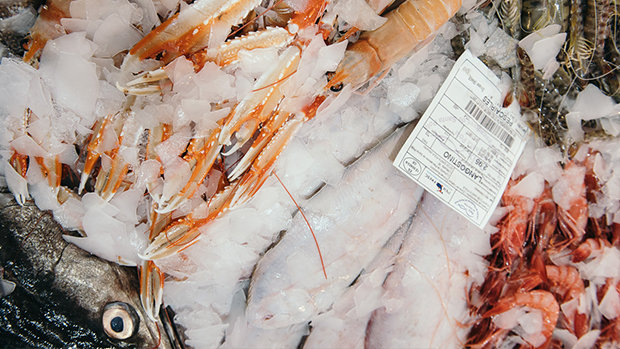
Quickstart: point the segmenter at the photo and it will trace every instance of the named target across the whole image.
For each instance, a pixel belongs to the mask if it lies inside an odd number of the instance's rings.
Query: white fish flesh
[[[304,349],[319,348],[353,348],[364,349],[366,331],[369,320],[373,311],[381,306],[382,297],[385,291],[382,286],[388,273],[392,271],[395,259],[412,222],[412,216],[398,229],[371,263],[358,278],[334,303],[331,309],[312,320],[311,325],[311,334],[305,339]]]
[[[482,283],[488,264],[482,257],[490,252],[489,235],[470,223],[463,217],[431,195],[425,194],[396,260],[394,269],[385,282],[386,294],[383,301],[384,306],[373,314],[369,324],[366,342],[366,348],[400,348],[409,347],[413,342],[418,347],[451,348],[463,347],[469,328],[461,325],[468,323],[469,318],[465,291],[475,282]]]
[[[308,227],[300,214],[296,215],[292,225],[274,248],[268,251],[258,264],[252,278],[246,314],[251,324],[264,328],[279,328],[310,320],[320,313],[326,311],[370,262],[400,225],[414,212],[423,190],[395,170],[389,158],[402,134],[402,129],[349,168],[338,186],[324,188],[303,208],[313,229],[322,251],[327,277],[323,275],[316,247]]]

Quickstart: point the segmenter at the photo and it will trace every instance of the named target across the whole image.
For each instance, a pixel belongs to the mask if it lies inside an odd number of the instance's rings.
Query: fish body
[[[303,208],[320,246],[325,264],[326,277],[321,270],[321,265],[314,241],[307,224],[300,214],[296,215],[289,229],[275,247],[267,252],[255,269],[250,287],[246,316],[253,325],[264,328],[279,328],[306,321],[327,310],[369,263],[398,228],[414,211],[423,190],[397,172],[389,160],[389,156],[396,146],[401,130],[370,152],[349,168],[337,186],[324,188]]]
[[[413,216],[404,223],[398,229],[360,276],[334,303],[329,311],[316,317],[311,323],[311,334],[305,339],[304,348],[364,348],[367,329],[369,320],[374,310],[382,306],[382,299],[385,292],[382,286],[386,277],[393,269],[395,258],[409,229],[412,222]]]
[[[64,231],[49,213],[39,210],[31,201],[22,206],[18,205],[10,194],[0,192],[0,262],[4,271],[3,278],[16,284],[15,290],[11,294],[0,298],[0,336],[2,340],[0,347],[14,348],[19,347],[46,348],[74,347],[85,348],[119,347],[124,348],[153,348],[161,341],[160,348],[172,348],[163,330],[159,330],[156,323],[148,319],[141,307],[138,292],[139,286],[135,269],[124,267],[103,260],[63,240]],[[107,335],[104,328],[112,324],[115,330],[122,329],[129,332],[114,332],[112,336]],[[128,338],[121,340],[112,337],[124,338],[126,333]],[[110,311],[110,307],[122,309]]]
[[[368,326],[366,341],[366,348],[395,348],[406,347],[413,343],[420,347],[449,348],[463,347],[467,333],[469,317],[465,291],[475,279],[482,280],[486,271],[487,263],[481,256],[490,251],[489,236],[470,223],[462,216],[431,195],[427,193],[423,198],[397,257],[394,268],[386,280],[384,286],[386,294],[383,300],[384,307],[377,310],[372,316]]]

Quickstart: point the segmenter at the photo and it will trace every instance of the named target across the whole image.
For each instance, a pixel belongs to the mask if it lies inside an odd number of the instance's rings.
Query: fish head
[[[168,309],[163,309],[157,318],[151,319],[141,305],[139,294],[139,283],[136,268],[125,267],[106,261],[78,248],[63,239],[65,232],[50,213],[39,210],[35,205],[29,202],[22,206],[18,205],[9,193],[0,193],[0,261],[4,279],[15,284],[15,289],[10,294],[0,298],[0,338],[10,347],[32,347],[39,348],[62,347],[97,348],[107,347],[130,348],[174,348],[183,347],[179,334],[167,313]]]

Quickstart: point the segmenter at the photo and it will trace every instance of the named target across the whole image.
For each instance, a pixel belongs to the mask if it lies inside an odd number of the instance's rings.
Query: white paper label
[[[486,224],[498,203],[524,146],[529,130],[517,113],[502,107],[502,92],[499,88],[500,79],[467,50],[460,57],[442,86],[395,159],[394,165],[400,170],[428,191],[481,228]]]

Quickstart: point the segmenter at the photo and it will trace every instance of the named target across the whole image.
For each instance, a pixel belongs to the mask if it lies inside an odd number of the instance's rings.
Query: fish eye
[[[344,83],[339,83],[339,84],[331,86],[330,89],[333,92],[338,92],[342,90],[344,85],[342,84]]]
[[[122,302],[114,302],[112,303],[108,303],[104,308],[102,316],[102,323],[105,334],[111,339],[120,340],[125,340],[131,337],[136,333],[139,323],[139,319],[136,312],[133,307],[126,303]]]

